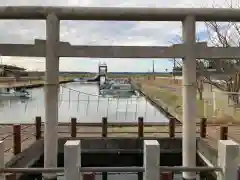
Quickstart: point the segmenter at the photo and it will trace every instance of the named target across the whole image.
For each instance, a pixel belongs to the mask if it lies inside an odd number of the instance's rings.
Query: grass
[[[173,108],[178,115],[182,115],[182,96],[176,95],[176,93],[174,93],[163,88],[159,88],[155,86],[143,85],[142,86],[142,90],[153,98],[157,100],[158,99],[159,99],[168,106]],[[199,117],[203,117],[204,111],[204,105],[203,101],[199,100],[197,100],[197,116]]]
[[[171,91],[165,87],[160,87],[159,89],[159,85],[165,85],[168,83],[165,81],[160,80],[163,82],[157,81],[158,82],[141,81],[137,82],[142,85],[141,86],[142,90],[152,98],[156,100],[157,102],[159,98],[166,106],[172,109],[172,112],[170,110],[171,115],[177,116],[179,120],[181,120],[182,110],[182,98],[181,93],[177,92]],[[217,100],[217,106],[222,107],[222,110],[215,112],[213,112],[213,104],[208,104],[205,108],[204,102],[203,100],[199,100],[197,95],[196,99],[197,113],[197,119],[199,119],[204,116],[204,109],[206,109],[208,113],[207,115],[208,121],[208,123],[216,123],[220,124],[233,123],[239,123],[238,119],[240,119],[240,111],[235,110],[235,111],[234,115],[230,114],[229,108],[225,108],[228,107],[221,104],[225,103],[220,99]],[[176,85],[174,86],[178,86],[180,85]],[[172,113],[173,111],[175,114]]]

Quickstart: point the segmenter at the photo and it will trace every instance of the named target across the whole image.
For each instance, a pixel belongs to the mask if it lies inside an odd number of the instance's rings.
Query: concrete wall
[[[141,149],[142,147],[140,141],[133,138],[123,138],[119,139],[115,139],[103,140],[99,139],[91,140],[92,139],[86,140],[82,140],[81,143],[82,143],[81,146],[83,149]],[[158,140],[161,145],[161,151],[164,152],[181,152],[182,144],[182,139],[180,138],[176,138],[172,139],[168,138],[159,138]],[[64,144],[67,140],[67,138],[64,138],[59,140],[59,152],[63,152],[64,146]]]

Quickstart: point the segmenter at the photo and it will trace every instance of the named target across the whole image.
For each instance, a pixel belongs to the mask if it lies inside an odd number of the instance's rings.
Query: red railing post
[[[39,140],[40,139],[42,134],[41,127],[42,121],[40,116],[37,116],[35,119],[35,129],[36,133],[35,131],[36,135],[35,133],[36,139],[37,140]]]
[[[77,135],[77,119],[75,118],[71,118],[71,137],[76,137]]]
[[[169,120],[169,136],[170,138],[174,138],[175,136],[176,121],[177,120],[173,117],[172,116]]]
[[[21,152],[21,125],[17,124],[19,125],[13,125],[13,151],[14,155],[15,155]]]
[[[144,122],[143,117],[139,117],[138,120],[138,137],[142,138],[144,135]]]
[[[160,180],[173,180],[174,176],[173,172],[161,172],[160,175]]]
[[[103,117],[102,120],[102,137],[107,137],[108,130],[108,126],[107,117]]]
[[[138,139],[139,137],[138,144],[139,142],[138,147],[138,148],[142,148],[143,144],[143,140],[141,138],[145,137],[144,136],[144,118],[142,117],[138,117]],[[136,173],[138,174],[138,180],[142,180],[143,178],[143,173],[141,172]]]
[[[220,129],[220,140],[227,140],[228,138],[228,126],[221,126]]]
[[[102,120],[102,137],[107,137],[108,131],[108,126],[107,117],[103,117]],[[103,172],[102,175],[102,180],[107,180],[108,179],[107,176],[108,178],[108,173],[107,172]]]
[[[95,180],[95,174],[93,173],[84,173],[83,176],[83,180]]]
[[[201,118],[200,125],[200,137],[205,138],[206,138],[206,134],[208,133],[206,133],[207,123],[207,119],[205,118]]]

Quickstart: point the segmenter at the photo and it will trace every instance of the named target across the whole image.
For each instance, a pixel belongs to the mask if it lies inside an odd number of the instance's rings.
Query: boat
[[[127,83],[116,83],[110,82],[108,83],[100,89],[100,95],[105,95],[120,96],[120,97],[123,96],[130,96],[135,95],[135,90],[133,89],[131,84]]]
[[[100,81],[100,77],[101,77],[98,73],[95,77],[89,78],[74,78],[73,81],[76,82],[99,82]]]
[[[25,90],[27,89],[22,88],[18,90],[19,89],[9,88],[0,88],[0,100],[7,99],[13,99],[20,98],[18,99],[24,98],[24,99],[28,98],[26,99],[30,98],[30,95],[28,91]]]
[[[99,90],[106,89],[110,89],[113,84],[116,84],[116,82],[111,80],[112,81],[107,81],[102,84],[100,84],[99,88],[101,89]]]

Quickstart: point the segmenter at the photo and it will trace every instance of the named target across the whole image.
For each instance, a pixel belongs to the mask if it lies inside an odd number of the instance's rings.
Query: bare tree
[[[235,103],[239,104],[239,98],[238,93],[240,89],[240,59],[234,59],[224,60],[220,59],[216,60],[210,59],[197,59],[197,87],[199,94],[200,98],[202,98],[203,87],[203,83],[208,83],[223,91],[230,92],[229,96]],[[211,21],[213,22],[205,22],[206,30],[208,37],[208,43],[210,46],[221,47],[240,47],[240,24],[235,22],[226,22],[226,23]],[[225,6],[227,6],[230,8],[239,8],[239,0],[236,1],[230,0],[225,2]],[[180,66],[182,66],[181,60],[173,59],[174,63],[176,63]],[[213,4],[213,8],[220,7],[215,4]],[[200,38],[196,37],[197,41],[199,42]],[[182,42],[182,41],[181,38],[178,39]],[[215,80],[212,79],[214,76]]]
[[[236,59],[222,60],[221,59],[213,61],[214,60],[208,59],[210,60],[206,60],[214,69],[222,75],[223,75],[221,79],[221,83],[214,81],[211,80],[210,76],[204,76],[205,78],[205,82],[209,83],[222,90],[223,91],[232,92],[231,94],[230,92],[230,97],[237,105],[239,102],[239,97],[237,93],[239,92],[240,88],[240,59]],[[219,47],[239,47],[240,45],[240,24],[235,22],[227,22],[225,23],[217,22],[211,21],[213,22],[205,22],[206,27],[208,36],[209,42],[212,46]],[[229,7],[230,8],[239,8],[239,0],[236,1],[230,0],[226,1],[225,2],[225,6]],[[213,3],[213,7],[219,7],[218,5],[214,4]]]
[[[197,71],[198,69],[197,78],[197,83],[196,81],[197,88],[199,95],[199,99],[202,100],[203,98],[203,91],[204,75],[206,75],[206,70],[208,66],[205,60],[199,59],[197,59]],[[180,73],[182,70],[182,60],[180,59],[174,58],[169,60],[172,61],[174,65],[173,70],[173,75],[175,79],[175,75],[180,74],[182,73]],[[178,36],[177,35],[175,42],[170,42],[172,43],[179,44],[183,42],[182,37]],[[196,37],[196,41],[199,42],[200,42],[200,38],[198,37]],[[200,68],[202,70],[200,71]],[[199,73],[201,72],[202,72],[203,73]],[[175,71],[177,72],[174,72]]]

